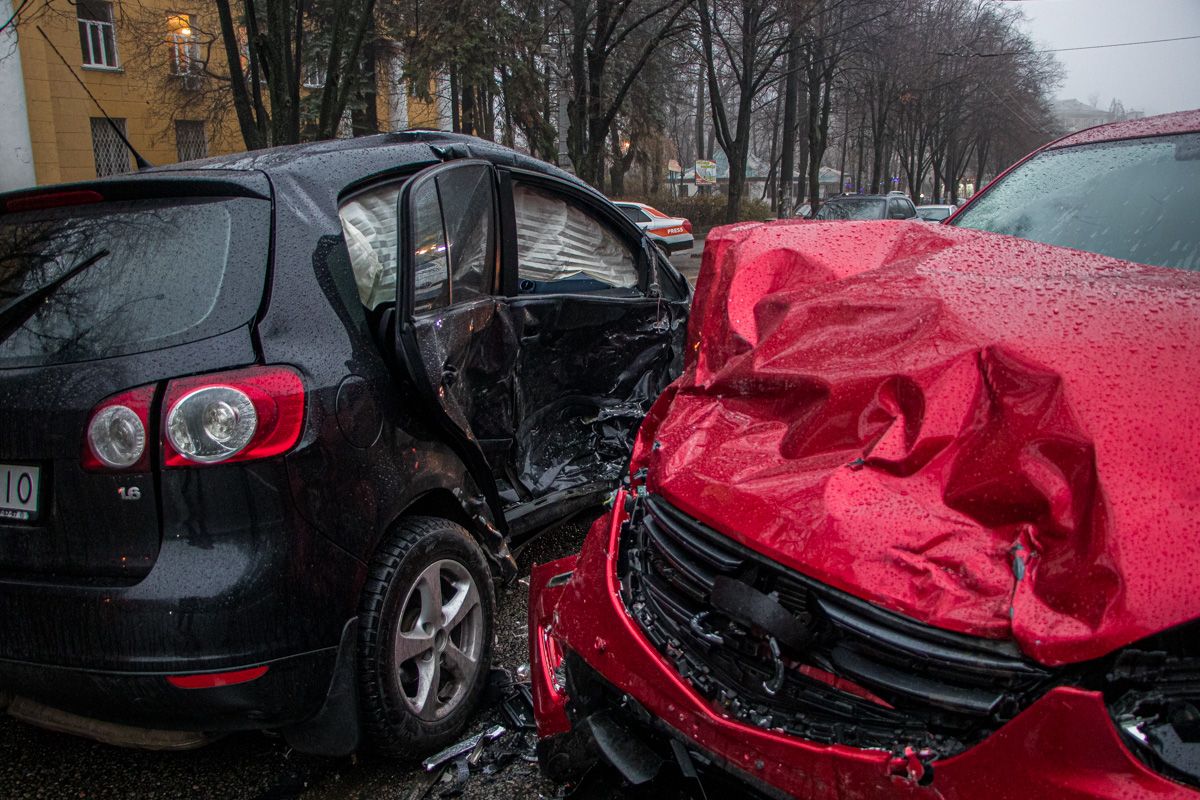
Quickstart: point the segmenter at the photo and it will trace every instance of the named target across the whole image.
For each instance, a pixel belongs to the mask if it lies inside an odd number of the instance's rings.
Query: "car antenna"
[[[135,159],[138,170],[150,169],[153,165],[144,158],[140,154],[129,141],[124,133],[115,122],[107,113],[98,100],[91,92],[65,58],[39,25],[35,28],[55,53],[99,110],[112,129]]]

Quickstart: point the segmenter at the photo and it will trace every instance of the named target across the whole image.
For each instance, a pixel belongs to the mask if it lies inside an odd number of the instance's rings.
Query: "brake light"
[[[5,203],[5,211],[12,213],[102,202],[104,198],[100,193],[90,190],[75,190],[71,191],[47,192],[8,199]]]
[[[88,420],[82,458],[83,468],[93,471],[146,471],[149,467],[149,449],[147,445],[150,409],[155,387],[150,385],[126,391],[106,399],[94,408]]]
[[[289,366],[256,367],[173,380],[168,383],[163,410],[163,462],[165,467],[195,466],[261,459],[284,453],[295,445],[302,433],[305,401],[303,382],[298,373]]]
[[[689,220],[683,218],[682,225],[687,233],[692,233],[692,225]]]
[[[166,675],[167,682],[176,688],[185,689],[204,689],[235,685],[256,680],[266,674],[270,668],[266,665],[235,671],[216,673],[207,673],[180,675]]]

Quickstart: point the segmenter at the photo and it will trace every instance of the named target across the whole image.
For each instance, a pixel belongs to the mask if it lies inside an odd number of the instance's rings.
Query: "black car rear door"
[[[399,193],[397,215],[400,226],[396,340],[398,357],[448,442],[458,453],[487,497],[498,519],[503,515],[494,477],[505,474],[513,435],[511,376],[518,346],[501,300],[495,295],[497,277],[498,221],[494,168],[486,161],[466,160],[429,168],[412,178]]]

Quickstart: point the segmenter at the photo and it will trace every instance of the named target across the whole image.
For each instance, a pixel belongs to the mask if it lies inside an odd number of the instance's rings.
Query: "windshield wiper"
[[[69,269],[61,275],[40,287],[25,293],[9,301],[0,308],[0,339],[4,339],[33,315],[41,303],[62,285],[83,271],[112,253],[107,249],[102,249]]]

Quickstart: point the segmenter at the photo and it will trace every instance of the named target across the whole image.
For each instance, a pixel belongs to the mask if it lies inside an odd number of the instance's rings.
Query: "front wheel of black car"
[[[467,721],[485,686],[491,658],[494,602],[491,574],[480,548],[464,528],[443,518],[414,517],[404,520],[378,550],[364,591],[360,619],[359,664],[364,724],[371,744],[379,751],[409,757],[441,747],[458,734]]]

